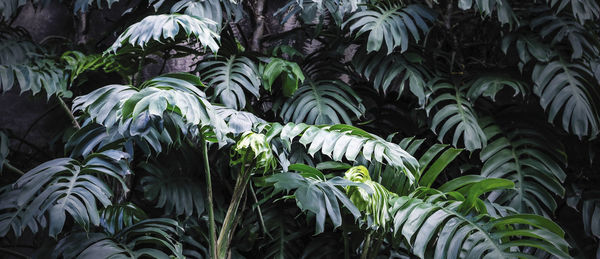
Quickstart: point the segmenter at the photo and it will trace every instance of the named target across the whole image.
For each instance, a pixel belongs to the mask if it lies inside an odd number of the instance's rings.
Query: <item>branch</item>
[[[254,11],[254,12],[256,19],[256,29],[254,32],[251,42],[251,50],[257,52],[260,50],[261,45],[261,41],[264,31],[264,21],[265,17],[263,16],[265,3],[265,0],[257,0],[256,7]]]
[[[57,96],[57,98],[61,107],[66,113],[69,117],[71,121],[73,126],[77,129],[81,129],[81,127],[74,116],[70,109],[61,97]]]

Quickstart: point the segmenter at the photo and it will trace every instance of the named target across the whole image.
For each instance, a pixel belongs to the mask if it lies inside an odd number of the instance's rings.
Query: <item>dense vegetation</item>
[[[529,1],[495,0],[280,0],[120,0],[5,0],[0,2],[0,92],[17,91],[25,95],[41,95],[60,106],[72,123],[63,126],[53,150],[42,150],[50,160],[33,166],[17,148],[22,132],[0,131],[0,166],[4,184],[0,191],[0,253],[17,257],[100,258],[174,257],[207,258],[407,258],[600,257],[600,197],[598,164],[600,121],[600,7],[596,0],[545,0]],[[13,24],[26,4],[42,8],[67,5],[72,11],[74,25],[68,37],[34,42],[27,31]],[[86,28],[91,16],[109,12],[119,14],[104,22],[112,33],[93,38]],[[169,60],[193,60],[191,68],[165,73]]]

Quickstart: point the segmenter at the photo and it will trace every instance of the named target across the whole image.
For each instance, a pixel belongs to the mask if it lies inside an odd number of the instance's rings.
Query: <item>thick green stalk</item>
[[[236,180],[236,183],[233,192],[232,198],[223,223],[217,242],[218,257],[216,258],[222,259],[226,256],[231,238],[230,237],[236,224],[235,219],[238,212],[239,206],[242,199],[251,176],[251,172],[246,171],[245,157],[241,160],[243,161],[240,172]]]
[[[347,231],[344,228],[343,230],[344,248],[344,259],[350,259],[350,242]]]
[[[369,233],[367,235],[363,245],[362,253],[360,258],[362,259],[366,259],[368,258],[369,248],[371,244],[371,239],[372,231],[369,231]]]
[[[77,121],[73,114],[68,106],[60,96],[57,96],[57,99],[61,107],[69,117],[73,126],[77,129],[80,129],[81,127]]]
[[[203,136],[201,136],[201,140],[202,150],[205,172],[205,176],[207,188],[208,209],[209,223],[209,247],[211,258],[217,258],[217,254],[216,229],[214,217],[214,209],[212,188],[212,184],[210,170],[210,166],[208,158],[207,143]]]
[[[382,233],[378,235],[377,236],[377,241],[375,244],[370,250],[368,258],[371,259],[377,258],[376,257],[383,242],[384,238]]]

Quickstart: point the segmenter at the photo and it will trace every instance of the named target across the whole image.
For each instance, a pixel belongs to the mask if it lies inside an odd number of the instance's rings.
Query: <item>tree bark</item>
[[[261,45],[262,37],[264,33],[264,20],[265,18],[263,14],[266,0],[257,0],[256,5],[256,9],[255,7],[254,13],[256,20],[256,28],[252,37],[251,44],[251,50],[256,52],[260,51]]]

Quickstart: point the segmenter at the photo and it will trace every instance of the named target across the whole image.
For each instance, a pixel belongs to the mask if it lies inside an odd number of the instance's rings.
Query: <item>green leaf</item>
[[[345,27],[349,26],[349,31],[357,37],[368,31],[367,52],[376,51],[380,50],[384,42],[387,49],[387,54],[391,53],[396,47],[401,46],[401,52],[407,51],[411,36],[417,43],[421,39],[421,34],[426,35],[429,29],[427,21],[431,22],[435,20],[435,16],[433,12],[426,7],[419,5],[413,5],[403,6],[400,4],[382,4],[375,6],[369,5],[369,9],[359,11],[353,14],[343,25]]]
[[[340,208],[343,206],[351,212],[355,219],[359,217],[360,213],[356,207],[345,194],[336,187],[357,186],[361,184],[352,182],[339,177],[335,177],[326,181],[312,177],[306,178],[300,174],[290,173],[280,173],[265,178],[266,182],[272,184],[275,188],[275,192],[290,191],[294,190],[293,195],[295,197],[297,205],[302,211],[307,211],[313,213],[316,217],[316,225],[315,234],[323,233],[326,216],[329,216],[335,229],[342,224],[342,216]]]
[[[480,258],[485,255],[495,258],[530,257],[520,247],[538,248],[560,258],[570,258],[568,251],[569,246],[564,239],[564,233],[555,223],[540,216],[522,214],[498,218],[492,218],[486,215],[474,215],[458,213],[455,209],[460,206],[461,202],[429,199],[425,200],[403,196],[391,201],[392,207],[390,211],[394,218],[394,233],[400,233],[410,245],[414,254],[422,258],[428,257],[439,258],[455,258],[459,256],[469,258]]]
[[[466,97],[463,89],[446,82],[442,82],[440,78],[429,82],[429,88],[432,89],[432,94],[436,95],[429,104],[424,108],[429,116],[434,107],[436,108],[431,123],[431,130],[437,134],[440,141],[444,143],[444,139],[449,132],[454,128],[454,133],[452,139],[452,146],[459,147],[458,142],[461,138],[466,149],[470,151],[480,149],[486,145],[487,141],[485,135],[478,123],[478,118],[472,105]]]
[[[62,232],[66,219],[66,214],[70,215],[74,221],[86,230],[100,223],[97,201],[103,208],[111,204],[112,191],[100,177],[104,176],[114,178],[121,186],[122,190],[127,191],[128,189],[123,179],[125,175],[130,174],[127,163],[128,155],[125,153],[111,150],[89,156],[83,164],[68,158],[55,159],[38,166],[19,178],[12,188],[4,188],[0,196],[2,202],[0,208],[0,234],[5,235],[11,228],[16,236],[20,236],[23,230],[29,228],[34,234],[42,228],[48,228],[50,237],[55,237]]]
[[[207,85],[214,88],[213,100],[218,98],[222,104],[232,109],[241,110],[245,108],[246,104],[246,97],[244,90],[249,92],[256,97],[259,98],[260,81],[257,67],[255,63],[247,57],[239,56],[232,56],[228,58],[218,57],[215,59],[210,58],[199,63],[196,70],[200,72],[202,78],[207,79]]]
[[[264,84],[264,88],[269,91],[271,91],[272,86],[277,78],[281,78],[282,82],[282,88],[284,96],[291,97],[295,93],[298,88],[299,82],[304,82],[305,78],[303,73],[301,69],[297,63],[285,60],[278,58],[272,58],[269,62],[265,67],[263,72],[262,77]]]
[[[55,250],[50,258],[137,258],[143,257],[158,258],[173,258],[168,255],[170,255],[176,258],[183,258],[182,250],[182,245],[178,241],[178,234],[184,231],[175,220],[164,218],[155,218],[140,221],[121,230],[113,235],[109,235],[102,233],[96,233],[76,232],[69,235],[59,241]]]
[[[469,83],[469,89],[467,93],[468,98],[474,101],[482,96],[491,98],[493,102],[497,93],[506,88],[510,87],[514,92],[513,98],[520,94],[524,99],[528,91],[525,87],[525,83],[514,79],[507,76],[497,75],[490,75],[488,76],[482,76],[475,79]]]
[[[305,84],[298,89],[291,98],[290,98],[283,104],[279,116],[286,122],[293,122],[298,123],[302,122],[310,124],[337,124],[342,123],[351,124],[352,120],[361,116],[366,111],[359,96],[346,84],[339,80],[322,80],[316,81],[306,80]]]
[[[166,74],[144,82],[139,90],[133,87],[124,85],[109,85],[95,90],[88,94],[75,98],[73,102],[73,111],[84,111],[92,120],[108,128],[117,127],[122,135],[128,132],[132,135],[147,135],[150,129],[156,129],[153,124],[156,118],[163,120],[173,118],[169,113],[173,113],[182,117],[182,122],[175,125],[183,135],[187,135],[189,128],[209,126],[208,130],[214,134],[219,142],[223,142],[225,135],[229,130],[222,118],[218,116],[211,103],[206,100],[204,92],[200,91],[196,86],[199,81],[194,75],[182,73],[180,74]],[[163,128],[159,128],[158,134],[162,134]]]
[[[535,67],[532,74],[532,79],[535,83],[534,93],[540,97],[540,104],[548,114],[548,121],[553,123],[561,112],[563,117],[557,121],[561,122],[563,129],[581,138],[585,136],[595,137],[600,131],[599,111],[596,102],[600,96],[597,88],[595,84],[593,76],[587,67],[579,63],[569,63],[561,58],[545,64],[539,62]]]
[[[368,54],[359,49],[352,59],[352,63],[357,72],[363,77],[369,80],[377,91],[385,95],[390,92],[397,92],[398,97],[403,93],[405,85],[409,85],[410,90],[418,99],[421,106],[425,101],[425,90],[428,74],[418,62],[411,61],[407,56],[414,53],[410,53],[401,54],[397,53],[387,54],[380,52]],[[421,60],[420,56],[417,60]]]
[[[134,46],[144,48],[152,41],[161,43],[170,39],[176,42],[176,37],[180,35],[187,39],[192,38],[198,40],[202,46],[210,48],[213,52],[217,52],[219,48],[217,41],[219,40],[219,35],[211,30],[209,26],[217,24],[213,21],[208,19],[181,14],[161,14],[159,15],[151,15],[134,24],[129,27],[117,38],[115,42],[107,51],[116,53],[118,49],[128,44]]]
[[[480,12],[486,16],[492,16],[492,14],[495,10],[497,13],[497,17],[499,22],[503,24],[507,23],[511,25],[515,23],[519,24],[519,20],[513,11],[512,8],[507,0],[458,0],[458,7],[463,10],[467,10],[472,8],[473,4]]]
[[[388,165],[402,171],[412,182],[419,176],[419,165],[416,159],[396,144],[387,141],[375,135],[366,132],[360,129],[347,125],[319,126],[289,123],[284,126],[276,123],[272,123],[264,126],[261,131],[266,131],[268,139],[278,136],[283,140],[289,142],[296,141],[308,148],[308,153],[314,156],[317,151],[323,154],[330,157],[335,161],[342,161],[344,158],[349,161],[356,161],[360,153],[366,160]]]
[[[566,175],[561,166],[567,161],[560,143],[539,133],[539,128],[529,128],[522,126],[500,128],[494,121],[487,119],[481,122],[489,141],[489,145],[482,149],[480,155],[481,161],[484,163],[480,175],[489,178],[501,178],[514,181],[516,189],[492,193],[487,199],[510,206],[523,213],[533,213],[543,215],[548,211],[552,213],[557,206],[554,195],[563,196],[565,191],[562,183],[565,179]]]

